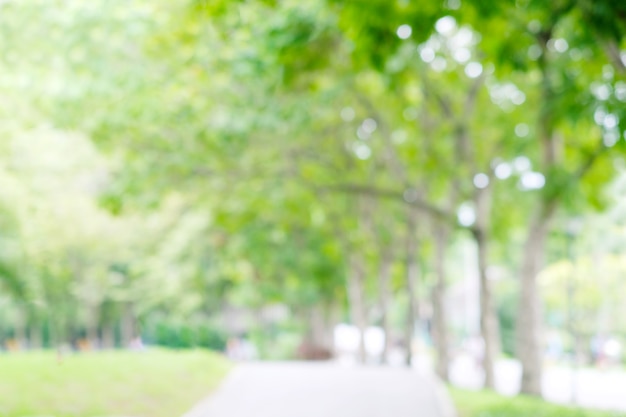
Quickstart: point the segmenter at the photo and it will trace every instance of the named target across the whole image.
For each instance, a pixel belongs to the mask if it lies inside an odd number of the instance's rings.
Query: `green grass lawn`
[[[230,368],[228,362],[219,355],[202,350],[184,351],[173,351],[156,349],[141,352],[119,351],[83,353],[66,356],[60,364],[54,352],[41,352],[0,354],[0,417],[32,417],[37,416],[76,417],[132,416],[137,417],[178,417],[209,393]]]
[[[489,391],[477,391],[463,390],[450,387],[450,393],[458,411],[459,417],[626,417],[626,414],[615,412],[596,411],[551,404],[536,398],[522,396],[512,397],[502,396]]]

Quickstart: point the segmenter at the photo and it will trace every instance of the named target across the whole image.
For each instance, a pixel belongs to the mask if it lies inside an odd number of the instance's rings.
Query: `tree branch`
[[[401,191],[391,189],[381,188],[375,186],[347,183],[345,184],[339,184],[317,187],[319,191],[326,191],[369,195],[378,197],[391,199],[404,202],[406,204],[411,205],[439,219],[456,224],[456,215],[429,203],[419,198],[419,196],[411,196],[407,199],[406,193]]]
[[[397,179],[405,184],[408,182],[407,172],[405,165],[397,153],[396,150],[391,141],[391,134],[390,130],[382,116],[369,99],[358,93],[359,100],[372,116],[374,116],[380,127],[381,133],[385,142],[385,150],[387,154],[387,157],[390,161],[390,167]]]

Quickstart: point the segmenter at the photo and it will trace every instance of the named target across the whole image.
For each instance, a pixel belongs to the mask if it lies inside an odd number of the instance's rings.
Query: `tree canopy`
[[[609,207],[622,171],[626,139],[626,52],[623,37],[626,26],[626,6],[617,0],[504,1],[450,0],[433,2],[316,0],[186,1],[49,1],[0,2],[0,133],[0,302],[8,307],[0,318],[0,337],[56,344],[78,337],[115,343],[138,333],[167,344],[170,325],[180,320],[228,333],[229,310],[253,311],[246,330],[280,325],[317,339],[335,323],[346,318],[363,330],[371,324],[384,326],[389,341],[404,338],[407,346],[423,321],[431,325],[440,376],[447,377],[448,347],[466,337],[468,330],[452,329],[446,318],[448,287],[466,278],[453,264],[457,246],[475,247],[487,385],[493,385],[491,364],[500,349],[499,334],[511,334],[496,322],[501,293],[492,285],[494,268],[505,270],[509,284],[518,289],[517,353],[524,368],[523,391],[540,394],[542,339],[538,336],[565,307],[556,290],[571,273],[566,254],[548,256],[566,219],[575,216],[601,223],[595,212]],[[587,290],[576,301],[581,309],[596,310],[620,284],[617,277],[596,293]],[[264,319],[265,311],[276,305],[287,307],[293,319]],[[621,271],[616,246],[605,251],[607,270]],[[210,337],[195,328],[193,339],[208,345]],[[592,260],[580,257],[592,274]],[[402,326],[389,317],[404,315]]]

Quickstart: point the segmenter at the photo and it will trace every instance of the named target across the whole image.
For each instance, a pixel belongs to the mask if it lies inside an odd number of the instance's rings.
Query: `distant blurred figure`
[[[388,364],[394,366],[400,366],[404,367],[405,365],[407,355],[404,341],[400,339],[395,339],[390,343],[388,355]]]
[[[228,358],[234,361],[242,361],[253,360],[258,358],[258,352],[255,345],[243,337],[232,337],[227,341],[226,350],[226,354]]]
[[[138,337],[133,338],[129,344],[129,349],[132,350],[136,351],[140,351],[144,350],[145,347],[140,336],[136,336]]]
[[[89,351],[93,349],[91,341],[85,338],[82,338],[77,340],[76,345],[77,349],[82,352],[84,352]]]
[[[5,347],[9,352],[19,351],[21,348],[19,341],[16,339],[9,339],[5,341]]]
[[[557,361],[561,359],[563,355],[563,351],[564,351],[562,339],[558,333],[554,332],[548,336],[547,347],[547,355],[550,360]]]
[[[593,362],[598,366],[603,366],[605,361],[604,355],[603,348],[605,341],[605,337],[597,334],[591,339],[590,346],[592,358]]]
[[[236,338],[232,337],[228,339],[226,346],[226,354],[229,359],[234,360],[240,360],[241,354],[240,342],[238,338]]]
[[[62,364],[65,357],[71,354],[72,350],[72,348],[68,343],[64,343],[57,346],[57,363]]]
[[[254,360],[258,358],[258,352],[256,347],[253,343],[248,340],[244,338],[244,339],[241,340],[240,345],[241,349],[242,359],[247,361]]]

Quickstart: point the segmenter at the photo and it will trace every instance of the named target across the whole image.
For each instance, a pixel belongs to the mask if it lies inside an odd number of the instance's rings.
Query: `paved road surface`
[[[249,363],[240,365],[235,369],[212,397],[200,404],[183,417],[453,417],[454,412],[444,387],[431,377],[414,370],[380,367],[347,367],[332,363]]]

